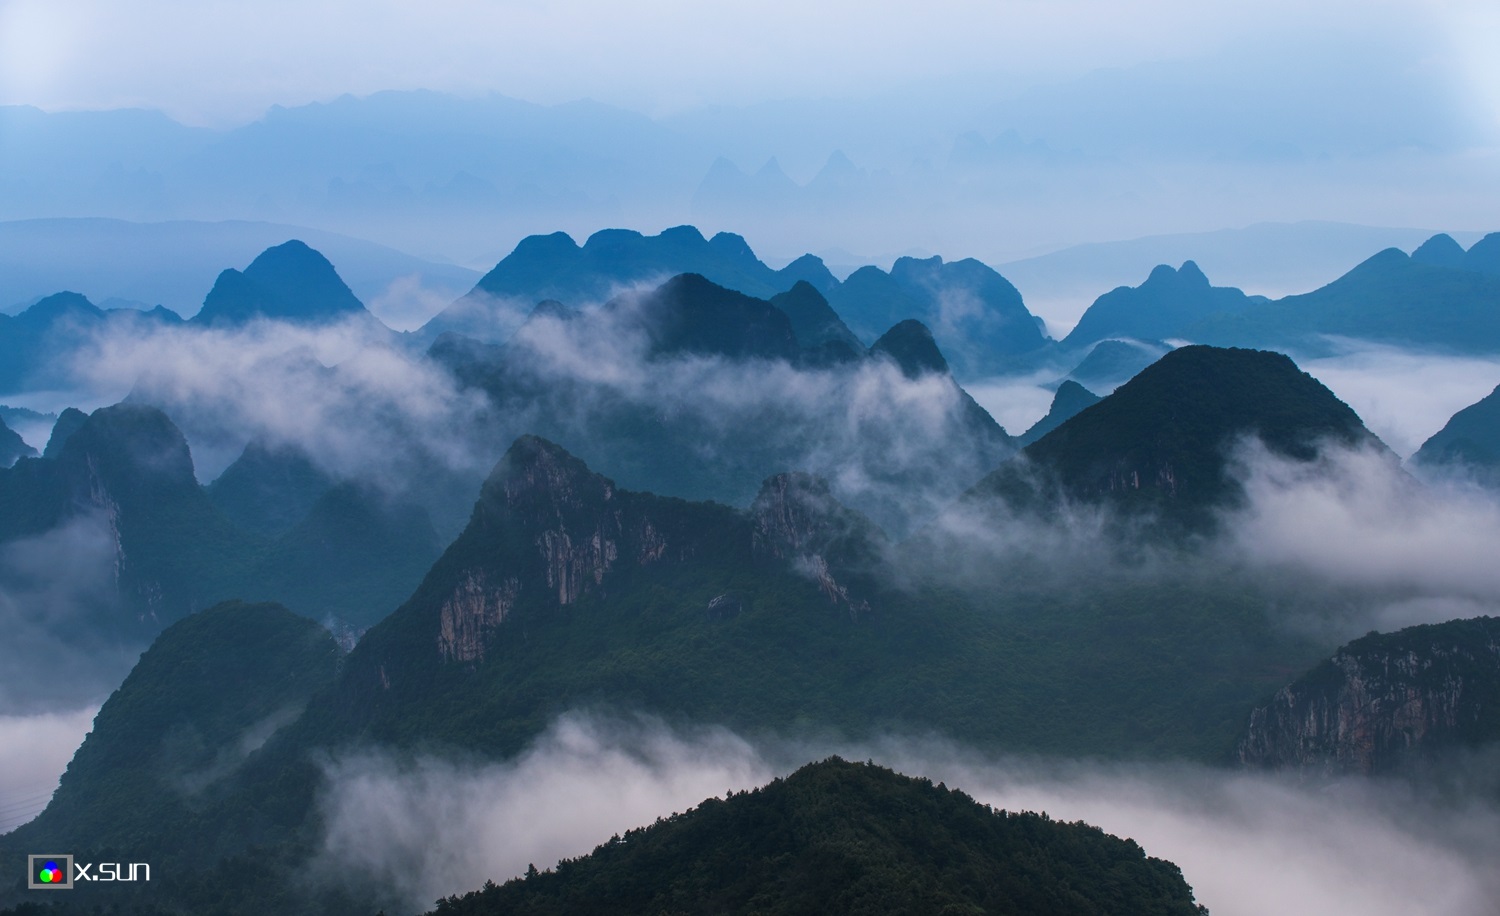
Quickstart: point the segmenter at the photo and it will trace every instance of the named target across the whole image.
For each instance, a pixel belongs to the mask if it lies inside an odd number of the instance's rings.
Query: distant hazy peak
[[[535,258],[544,258],[550,256],[573,254],[579,251],[579,246],[571,236],[564,232],[559,231],[548,234],[540,234],[527,236],[520,241],[514,250],[513,255]]]
[[[1197,285],[1205,286],[1209,286],[1209,280],[1196,263],[1191,260],[1186,260],[1178,270],[1178,277],[1183,280],[1191,282]]]
[[[708,240],[708,244],[726,256],[738,259],[755,260],[756,256],[746,240],[738,234],[721,231]],[[691,229],[695,235],[699,231],[692,227],[684,227]]]
[[[1464,268],[1489,274],[1500,274],[1500,232],[1488,234],[1471,246],[1465,256]]]
[[[261,317],[301,321],[321,321],[365,312],[364,306],[339,276],[333,265],[320,253],[299,240],[290,241],[264,250],[243,272],[229,269],[220,274],[194,321],[201,323],[240,323]]]
[[[1194,261],[1190,260],[1184,262],[1180,268],[1174,270],[1170,265],[1161,264],[1154,268],[1142,286],[1154,286],[1174,283],[1199,287],[1209,287],[1210,283],[1207,277]]]
[[[104,313],[84,295],[70,291],[63,291],[42,298],[16,317],[32,320],[50,321],[70,315],[86,315],[90,317],[100,317]]]
[[[1412,252],[1410,260],[1437,266],[1459,268],[1464,266],[1466,252],[1452,237],[1444,233],[1433,236]]]
[[[708,241],[695,226],[685,224],[665,229],[659,234],[658,238],[676,243],[704,244]]]

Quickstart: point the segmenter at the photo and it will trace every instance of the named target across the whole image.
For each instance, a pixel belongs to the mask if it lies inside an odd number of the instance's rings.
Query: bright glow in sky
[[[1213,56],[1247,44],[1344,40],[1364,34],[1398,37],[1414,54],[1475,83],[1474,100],[1494,116],[1500,96],[1493,51],[1497,20],[1492,0],[1227,0],[1161,0],[1132,4],[1095,0],[938,0],[920,5],[894,0],[701,4],[695,0],[638,0],[634,3],[459,0],[418,5],[396,0],[133,0],[3,0],[0,4],[0,104],[31,104],[48,109],[154,106],[190,122],[222,124],[251,119],[271,103],[292,104],[384,89],[425,88],[458,92],[495,92],[544,103],[589,97],[656,114],[717,102],[745,103],[778,98],[860,95],[900,85],[971,78],[999,96],[1033,83],[1149,61]]]

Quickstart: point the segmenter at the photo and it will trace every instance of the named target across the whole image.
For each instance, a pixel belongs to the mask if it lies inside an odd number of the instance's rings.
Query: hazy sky
[[[1459,105],[1492,124],[1500,111],[1500,9],[1490,0],[1241,0],[1159,0],[1130,4],[1098,0],[936,0],[923,4],[882,0],[705,4],[694,0],[641,0],[628,4],[590,0],[451,0],[417,5],[397,0],[69,0],[0,0],[0,103],[56,108],[156,107],[192,123],[225,124],[251,119],[269,104],[293,104],[385,89],[425,88],[462,92],[498,92],[542,103],[589,97],[660,115],[708,103],[745,103],[777,98],[857,95],[920,82],[965,79],[996,95],[1102,68],[1223,54],[1242,47],[1389,44],[1452,87]]]

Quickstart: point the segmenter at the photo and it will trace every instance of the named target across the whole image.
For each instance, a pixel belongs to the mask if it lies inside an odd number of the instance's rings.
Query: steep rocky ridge
[[[834,498],[827,481],[806,473],[788,472],[768,478],[751,507],[753,549],[757,555],[793,562],[798,568],[812,575],[829,600],[847,607],[853,616],[871,609],[866,597],[876,589],[873,580],[885,542],[884,533],[862,514],[844,507]],[[843,582],[833,573],[839,569]]]
[[[1393,773],[1446,751],[1500,741],[1500,618],[1481,617],[1407,628],[1391,634],[1370,634],[1339,649],[1333,656],[1278,692],[1268,704],[1255,709],[1234,754],[1240,764],[1249,767],[1298,770],[1309,775]]]

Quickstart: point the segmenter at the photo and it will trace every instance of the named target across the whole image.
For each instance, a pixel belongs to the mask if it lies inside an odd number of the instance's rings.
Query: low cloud
[[[0,833],[7,832],[30,820],[46,806],[67,764],[90,729],[98,707],[93,705],[75,709],[26,715],[0,715]]]
[[[1102,764],[1003,757],[937,739],[890,738],[862,744],[749,741],[719,728],[680,732],[650,720],[624,721],[574,714],[562,717],[522,755],[506,763],[478,763],[431,757],[402,759],[380,754],[357,754],[329,762],[322,802],[328,830],[317,874],[389,889],[408,908],[424,908],[441,895],[459,893],[587,852],[616,833],[693,806],[705,798],[762,784],[805,763],[834,753],[944,782],[1000,809],[1046,811],[1055,818],[1088,822],[1140,843],[1149,854],[1175,861],[1214,916],[1356,912],[1379,916],[1477,916],[1491,912],[1500,884],[1492,863],[1500,848],[1500,811],[1473,796],[1452,804],[1426,799],[1401,785],[1351,779],[1319,786],[1186,764]]]
[[[99,701],[119,684],[144,647],[133,642],[119,601],[115,578],[116,555],[114,536],[105,517],[87,512],[43,534],[0,545],[0,626],[6,637],[0,644],[0,714],[18,714],[41,706],[71,708]],[[113,619],[121,624],[117,630],[99,622]]]
[[[463,292],[445,288],[434,288],[426,285],[420,273],[396,278],[381,292],[371,298],[367,305],[368,310],[388,326],[398,331],[414,331],[451,304]]]
[[[561,858],[581,855],[609,837],[694,805],[708,797],[765,783],[775,772],[746,741],[720,728],[678,733],[650,720],[624,721],[565,715],[528,750],[510,762],[461,762],[430,756],[407,758],[372,752],[336,758],[326,765],[327,790],[321,802],[326,820],[325,849],[316,868],[355,887],[381,886],[413,909],[426,908],[435,898],[520,874],[531,864],[547,869]]]
[[[201,479],[212,479],[254,437],[274,445],[299,445],[335,476],[369,479],[399,487],[405,474],[426,461],[445,467],[472,467],[483,461],[456,430],[466,429],[484,408],[480,396],[460,390],[442,369],[393,345],[367,323],[356,321],[314,328],[259,320],[239,329],[175,327],[139,334],[103,335],[73,361],[74,376],[90,390],[134,395],[163,408],[189,435]]]
[[[1421,484],[1397,468],[1390,456],[1375,449],[1326,448],[1316,462],[1298,462],[1271,454],[1256,443],[1246,443],[1237,453],[1234,467],[1246,490],[1245,507],[1225,516],[1224,555],[1228,560],[1279,575],[1314,581],[1346,590],[1350,595],[1374,595],[1373,622],[1386,627],[1431,621],[1438,615],[1460,611],[1464,616],[1500,611],[1500,569],[1495,562],[1494,545],[1500,542],[1500,499],[1493,493],[1455,483]]]
[[[1336,340],[1341,352],[1332,356],[1298,359],[1303,369],[1320,380],[1358,413],[1370,429],[1382,438],[1397,454],[1407,458],[1444,426],[1454,413],[1488,395],[1500,381],[1500,359],[1427,353],[1351,340]]]

